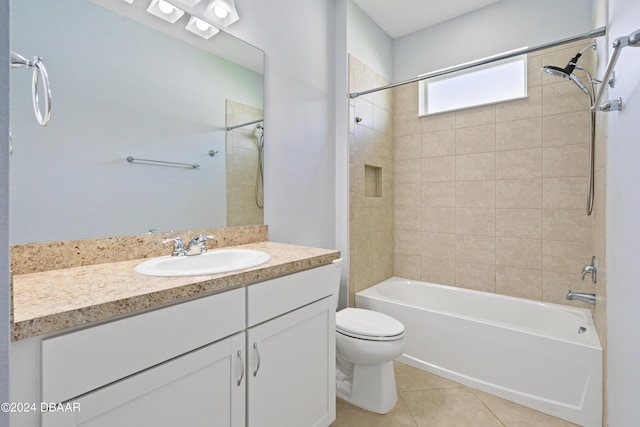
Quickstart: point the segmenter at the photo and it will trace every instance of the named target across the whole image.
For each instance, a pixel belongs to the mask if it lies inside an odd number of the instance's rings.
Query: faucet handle
[[[182,238],[179,236],[171,238],[165,238],[161,240],[165,244],[171,242],[173,242],[174,246],[174,249],[172,253],[172,256],[182,256],[186,254],[183,243]]]

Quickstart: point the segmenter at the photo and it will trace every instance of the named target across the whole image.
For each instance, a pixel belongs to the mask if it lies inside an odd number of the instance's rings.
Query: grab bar
[[[189,163],[175,162],[156,160],[149,159],[135,158],[131,156],[127,156],[126,160],[131,163],[139,161],[142,162],[146,162],[163,164],[183,166],[190,168],[195,169],[199,168],[200,165],[196,163]]]
[[[607,101],[601,104],[602,98],[605,91],[607,83],[613,87],[612,83],[610,83],[610,77],[613,71],[619,56],[621,49],[628,46],[639,47],[640,45],[640,28],[628,36],[616,38],[612,44],[613,49],[605,69],[605,74],[601,80],[603,83],[600,88],[593,106],[593,111],[606,111],[604,112],[620,110],[622,107],[622,102],[621,98]]]
[[[33,68],[32,83],[32,103],[37,122],[42,126],[48,125],[51,117],[51,94],[48,76],[46,69],[40,57],[34,57],[31,61],[14,52],[10,51],[10,66],[13,68]],[[44,115],[41,111],[38,93],[38,88],[40,77],[42,75],[42,84],[45,95],[44,106]]]

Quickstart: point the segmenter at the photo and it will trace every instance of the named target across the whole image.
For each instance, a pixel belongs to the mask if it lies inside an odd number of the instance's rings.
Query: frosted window
[[[419,82],[420,94],[419,115],[426,115],[490,104],[527,97],[527,81],[526,77],[527,65],[526,55],[521,55],[516,57],[426,80]]]

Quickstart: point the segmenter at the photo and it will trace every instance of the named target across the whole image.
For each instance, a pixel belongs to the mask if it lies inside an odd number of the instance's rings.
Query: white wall
[[[0,402],[10,402],[9,389],[9,348],[10,344],[9,323],[9,230],[8,224],[9,180],[9,144],[8,140],[9,126],[9,66],[6,62],[0,66]],[[9,58],[9,1],[0,1],[0,58]],[[0,425],[9,426],[9,414],[4,412],[0,411]]]
[[[30,97],[31,71],[15,68],[12,73],[11,122],[14,150],[11,160],[11,244],[145,233],[150,228],[164,231],[222,227],[226,226],[225,145],[225,99],[263,108],[263,76],[83,0],[67,0],[68,8],[40,0],[22,0],[13,4],[11,48],[24,56],[42,55],[50,77],[52,89],[52,121],[44,128],[35,123]],[[126,163],[126,156],[199,164],[197,169]],[[209,150],[219,151],[215,158],[208,155]]]
[[[587,32],[591,30],[592,22],[591,2],[583,0],[536,0],[503,0],[486,7],[431,27],[394,40],[394,81],[406,80],[421,74],[504,52],[525,46],[531,47]]]
[[[348,53],[354,56],[388,80],[393,81],[393,40],[367,15],[351,0],[347,0],[347,43]]]
[[[275,241],[331,248],[335,246],[335,204],[334,89],[334,2],[325,0],[242,0],[235,3],[241,19],[229,28],[229,32],[265,51],[265,131],[264,160],[265,223],[269,225],[270,239]]]
[[[637,274],[640,254],[640,192],[636,190],[640,177],[638,165],[640,161],[640,80],[638,72],[640,68],[640,48],[627,47],[622,50],[616,68],[616,86],[609,91],[609,98],[622,97],[624,107],[622,111],[608,113],[607,184],[606,219],[607,239],[607,302],[608,346],[608,427],[640,426],[640,408],[638,401],[640,378],[640,308],[640,279]],[[640,3],[636,0],[609,0],[609,20],[608,36],[611,43],[616,37],[626,36],[640,28]]]

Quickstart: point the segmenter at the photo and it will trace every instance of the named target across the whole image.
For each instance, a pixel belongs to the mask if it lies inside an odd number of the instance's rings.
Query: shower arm
[[[640,46],[640,28],[628,36],[616,38],[612,44],[613,49],[609,58],[602,81],[609,84],[611,75],[618,59],[621,49],[628,46],[632,46],[636,47]],[[599,90],[592,108],[596,111],[611,111],[620,110],[622,101],[619,97],[617,100],[608,101],[601,105],[602,99],[606,88],[606,84],[603,84]]]

